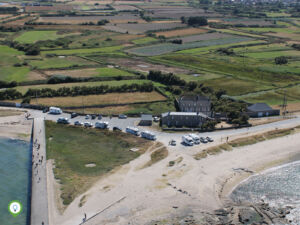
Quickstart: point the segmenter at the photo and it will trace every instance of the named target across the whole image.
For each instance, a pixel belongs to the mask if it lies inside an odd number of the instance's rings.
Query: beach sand
[[[169,149],[169,156],[163,160],[147,168],[141,169],[150,158],[150,151],[102,178],[87,192],[79,196],[61,213],[57,209],[57,197],[51,197],[52,205],[50,209],[53,224],[68,225],[81,223],[86,212],[88,220],[85,224],[89,225],[104,224],[116,224],[120,225],[137,224],[146,224],[154,220],[163,220],[172,216],[183,216],[198,211],[211,211],[231,203],[227,197],[235,186],[241,181],[251,175],[251,173],[233,170],[239,168],[243,168],[257,172],[295,159],[300,153],[300,133],[282,137],[235,149],[205,158],[197,161],[192,156],[190,152],[186,154],[183,149]],[[49,186],[53,188],[58,186],[52,175],[48,173]],[[85,203],[79,208],[80,199],[85,195]],[[170,168],[169,161],[179,161]]]

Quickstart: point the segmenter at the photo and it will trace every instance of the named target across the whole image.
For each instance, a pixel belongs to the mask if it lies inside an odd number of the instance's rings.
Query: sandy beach
[[[65,225],[80,224],[86,213],[88,221],[84,224],[94,225],[99,224],[116,224],[120,225],[135,224],[146,224],[155,220],[162,220],[177,216],[192,214],[204,211],[208,212],[222,207],[230,202],[228,196],[234,187],[241,181],[252,174],[241,170],[241,168],[252,171],[256,173],[268,168],[293,160],[300,152],[300,133],[286,136],[243,147],[238,148],[199,160],[193,158],[190,151],[187,155],[183,150],[169,148],[169,156],[163,160],[147,168],[141,168],[150,158],[150,151],[102,178],[89,190],[76,198],[64,211],[58,210],[62,205],[58,206],[57,189],[59,187],[52,174],[48,172],[48,187],[52,188],[52,196],[50,204],[50,214],[52,223]],[[175,165],[170,167],[168,161],[176,161]],[[81,200],[83,204],[79,207]]]

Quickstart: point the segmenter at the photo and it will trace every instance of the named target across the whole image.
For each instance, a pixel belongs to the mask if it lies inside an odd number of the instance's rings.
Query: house
[[[273,109],[265,103],[256,103],[252,105],[247,107],[247,115],[250,117],[258,117],[269,116],[273,116],[280,115],[280,110],[274,109]]]
[[[179,109],[179,111],[184,112],[195,112],[202,113],[210,117],[212,116],[211,106],[211,102],[209,98],[205,96],[196,95],[194,96],[181,96],[177,101]]]
[[[141,117],[141,121],[140,119],[139,125],[144,126],[151,126],[152,124],[152,115],[148,114],[142,114]]]
[[[201,127],[203,123],[210,119],[208,116],[202,113],[196,112],[167,112],[161,114],[161,121],[162,125],[165,125],[169,127]]]

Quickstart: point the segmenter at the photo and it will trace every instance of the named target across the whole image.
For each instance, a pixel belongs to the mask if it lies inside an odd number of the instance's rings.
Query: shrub
[[[288,62],[288,61],[287,57],[283,56],[280,56],[275,58],[275,63],[279,65],[287,64]]]

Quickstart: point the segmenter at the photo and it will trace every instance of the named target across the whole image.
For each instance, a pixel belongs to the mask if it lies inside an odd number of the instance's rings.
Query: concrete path
[[[32,185],[31,208],[31,225],[49,225],[48,216],[48,205],[47,184],[46,161],[46,150],[45,133],[44,118],[34,118],[33,142],[32,175]]]

